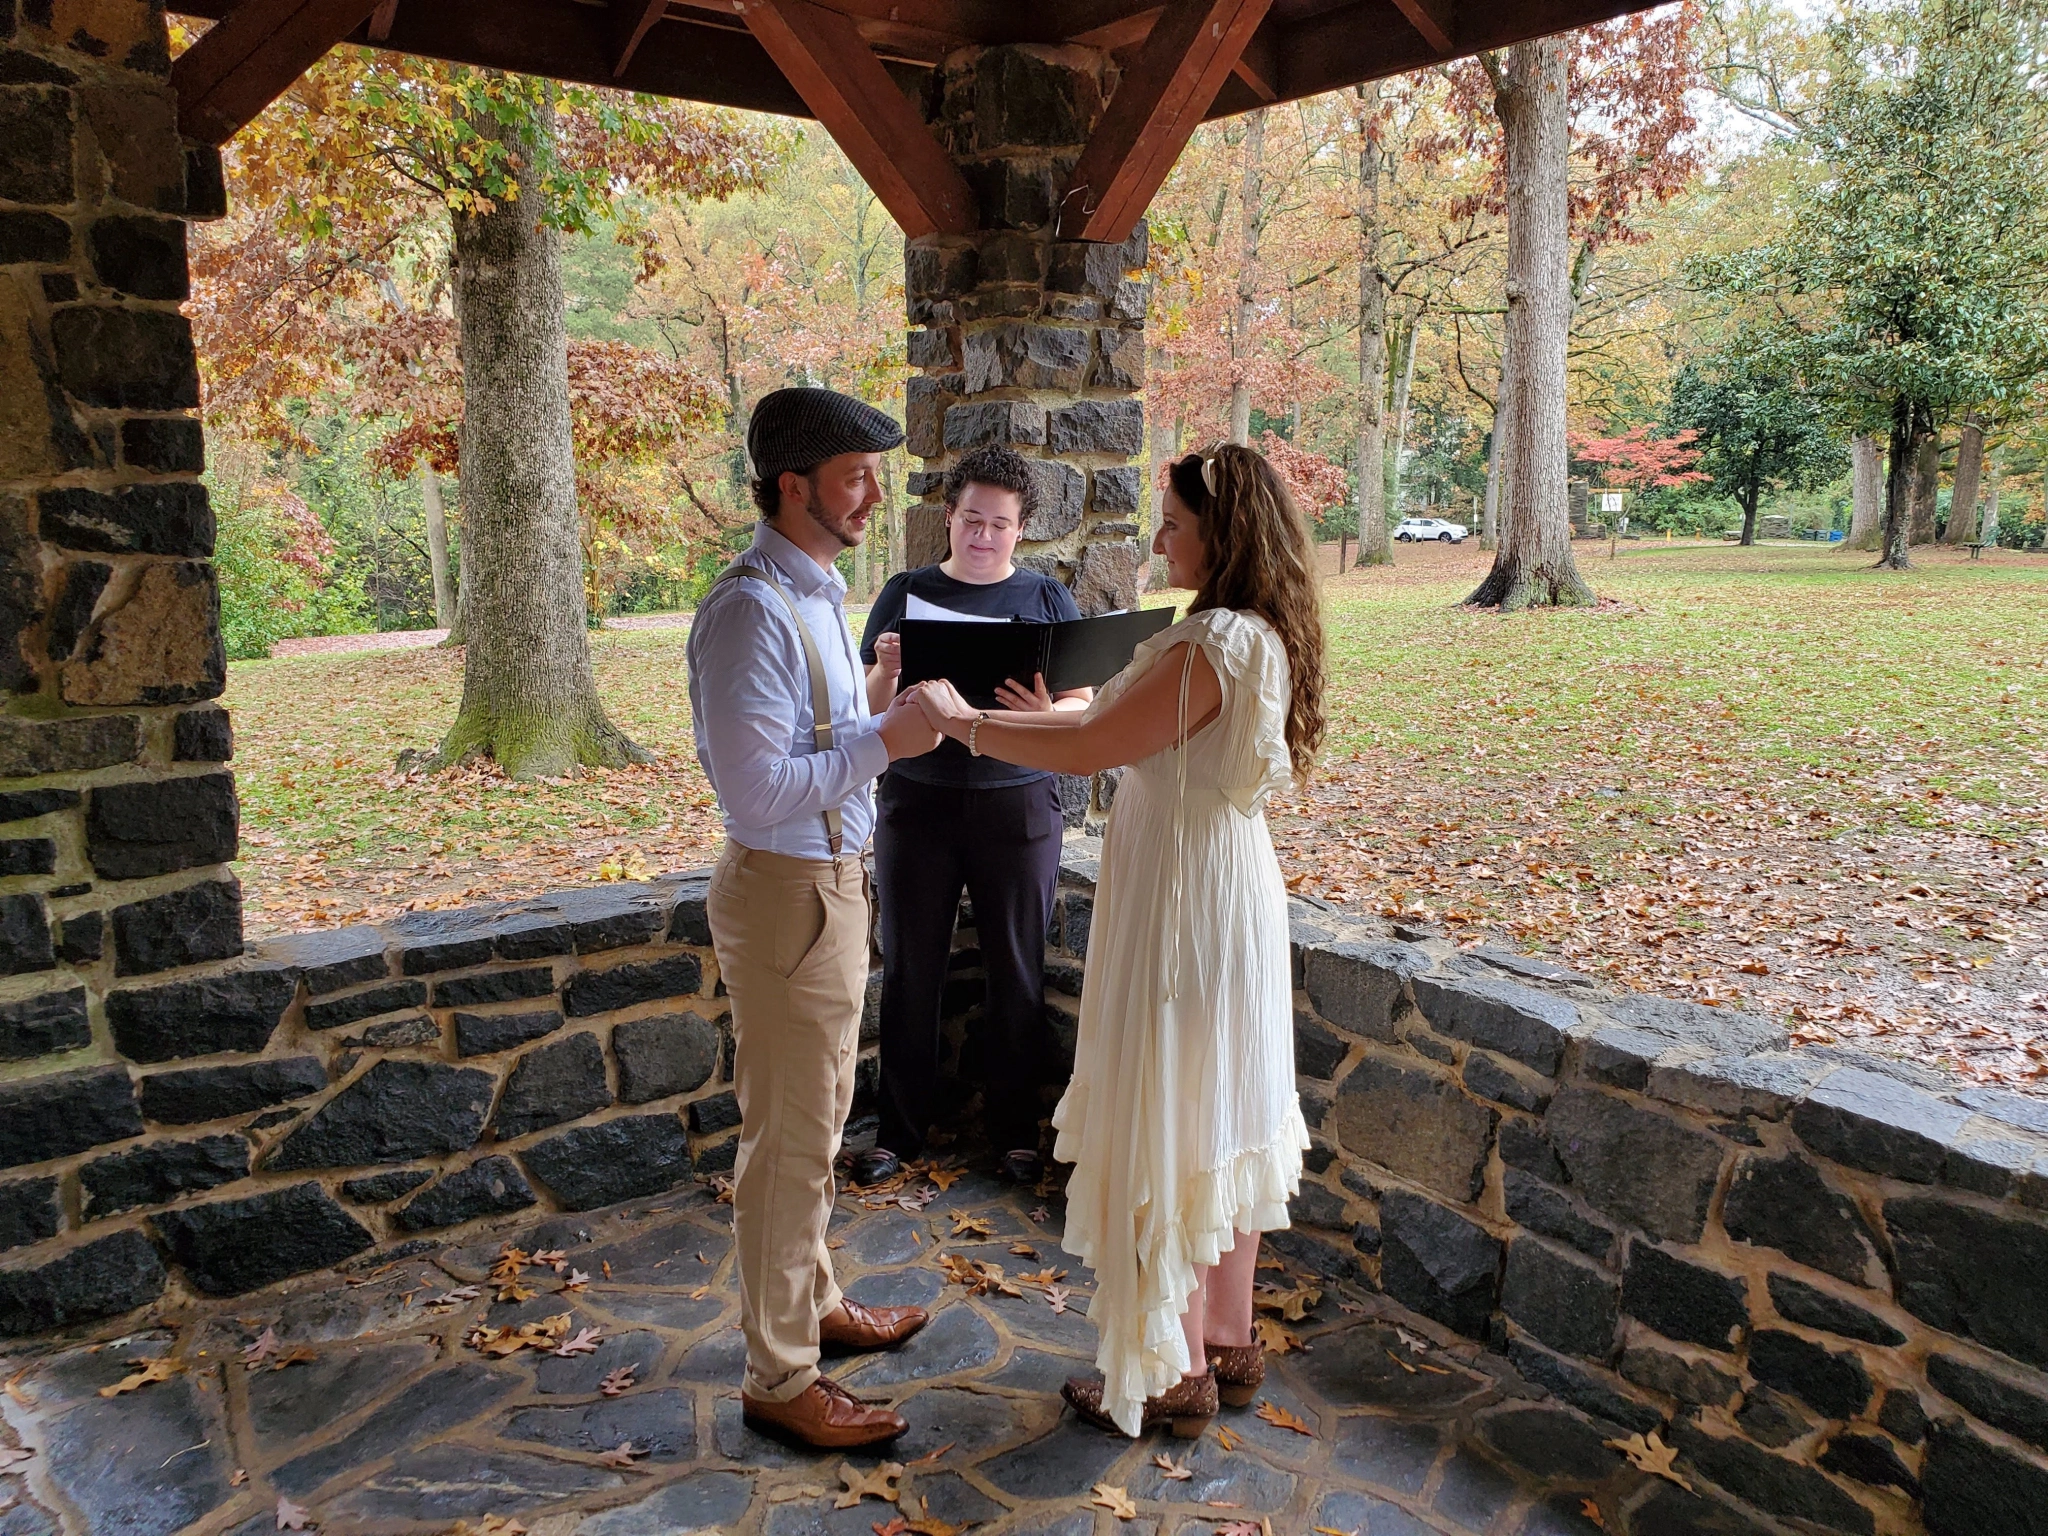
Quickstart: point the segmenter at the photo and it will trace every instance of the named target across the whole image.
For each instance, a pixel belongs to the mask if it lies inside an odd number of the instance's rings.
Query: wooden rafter
[[[612,67],[612,75],[615,80],[624,75],[633,57],[650,30],[666,13],[669,0],[612,0],[611,11],[615,19],[616,57]]]
[[[1394,0],[1395,5],[1428,46],[1440,56],[1447,56],[1456,51],[1457,24],[1452,0]]]
[[[395,20],[398,0],[381,0],[367,23],[367,34],[372,43],[382,43],[387,40]]]
[[[368,19],[381,0],[240,0],[227,15],[173,62],[170,81],[178,99],[180,132],[185,138],[210,145],[222,144],[281,94],[314,62]]]
[[[942,147],[847,16],[801,0],[731,0],[753,34],[910,239],[934,233],[971,233],[978,223],[977,199]]]
[[[1280,56],[1278,39],[1274,28],[1262,25],[1249,40],[1233,68],[1233,74],[1263,102],[1271,103],[1278,99],[1280,84]]]
[[[1127,237],[1237,62],[1266,13],[1270,0],[1175,0],[1161,14],[1117,88],[1073,172],[1058,216],[1060,237],[1115,242]]]

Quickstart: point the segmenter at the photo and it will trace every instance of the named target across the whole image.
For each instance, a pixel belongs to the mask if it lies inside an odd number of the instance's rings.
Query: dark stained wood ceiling
[[[967,45],[1076,43],[1108,50],[1121,66],[1118,84],[1074,172],[1056,218],[1061,238],[1124,239],[1200,121],[1345,87],[1645,9],[1647,0],[1156,0],[172,0],[173,9],[218,22],[172,66],[183,134],[202,143],[223,144],[335,43],[361,44],[450,62],[820,120],[910,236],[972,233],[978,218],[974,197],[913,106],[935,64]]]

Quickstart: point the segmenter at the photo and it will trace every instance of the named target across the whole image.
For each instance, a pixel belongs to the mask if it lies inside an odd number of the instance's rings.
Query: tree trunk
[[[1386,474],[1388,507],[1397,519],[1404,515],[1402,505],[1402,458],[1408,424],[1419,316],[1409,324],[1402,338],[1403,363],[1396,379],[1392,411],[1394,430],[1387,461]]]
[[[1504,370],[1501,391],[1505,429],[1504,456],[1509,472],[1499,548],[1492,569],[1467,602],[1513,611],[1530,606],[1591,604],[1594,595],[1577,571],[1572,552],[1567,489],[1566,400],[1570,290],[1567,188],[1569,138],[1566,53],[1558,38],[1519,43],[1508,51],[1507,70],[1495,74],[1495,105],[1505,136],[1508,234]]]
[[[1177,456],[1181,437],[1181,421],[1179,417],[1169,420],[1164,410],[1147,410],[1146,417],[1148,425],[1151,486],[1149,505],[1150,520],[1146,532],[1146,548],[1148,552],[1161,524],[1165,491],[1165,471]],[[1168,583],[1166,562],[1163,556],[1150,554],[1145,587],[1149,591],[1164,591]],[[1163,354],[1154,351],[1151,377],[1163,376],[1168,367]]]
[[[1914,459],[1909,529],[1909,543],[1916,546],[1935,542],[1938,487],[1941,451],[1939,433],[1930,428],[1917,437]]]
[[[1884,448],[1874,434],[1858,434],[1851,441],[1852,479],[1852,519],[1846,542],[1848,548],[1877,550],[1883,519]]]
[[[1760,485],[1754,479],[1744,489],[1742,497],[1743,519],[1738,546],[1750,547],[1755,545],[1758,506],[1760,498]]]
[[[1889,438],[1885,512],[1878,569],[1911,569],[1908,553],[1918,450],[1923,439],[1933,437],[1931,413],[1912,400],[1902,396],[1894,402]]]
[[[1380,261],[1380,227],[1379,210],[1382,157],[1372,137],[1372,121],[1380,96],[1379,82],[1357,86],[1360,141],[1357,163],[1358,279],[1358,424],[1356,433],[1358,566],[1390,564],[1392,556],[1381,466],[1384,461],[1384,403],[1386,383],[1385,286]],[[1344,569],[1343,546],[1340,540],[1339,572]]]
[[[1247,113],[1244,146],[1244,168],[1241,191],[1240,249],[1237,288],[1238,306],[1230,340],[1233,377],[1230,405],[1229,441],[1242,446],[1249,443],[1250,417],[1250,386],[1241,371],[1252,350],[1250,333],[1254,318],[1258,284],[1259,249],[1264,219],[1262,172],[1265,108]]]
[[[425,516],[436,627],[452,630],[455,617],[455,600],[450,581],[446,516],[438,479],[431,465],[423,460],[420,467],[420,483]]]
[[[454,604],[454,619],[447,635],[439,644],[439,648],[450,649],[462,648],[466,643],[468,630],[467,619],[468,595],[474,583],[474,560],[470,541],[465,535],[456,546],[456,584]],[[458,500],[457,513],[458,527],[462,526],[461,507]]]
[[[462,466],[465,652],[463,693],[458,715],[429,766],[446,767],[483,751],[515,779],[565,776],[582,764],[618,766],[648,758],[607,719],[599,700],[589,651],[568,386],[562,285],[557,232],[537,220],[545,204],[541,173],[554,156],[552,116],[543,108],[522,125],[479,114],[469,124],[480,136],[508,140],[515,150],[518,194],[486,212],[453,213],[454,290],[463,377]]]
[[[1998,541],[1998,509],[2002,463],[2001,453],[1995,450],[1991,457],[1987,492],[1978,538],[1980,542],[1995,547]]]
[[[1959,545],[1977,541],[1979,522],[1977,507],[1983,464],[1985,434],[1981,423],[1974,413],[1964,421],[1952,485],[1952,495],[1949,519],[1942,537],[1945,544]]]

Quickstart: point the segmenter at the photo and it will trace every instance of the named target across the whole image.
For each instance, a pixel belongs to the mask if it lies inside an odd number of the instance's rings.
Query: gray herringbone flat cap
[[[842,454],[883,452],[904,442],[905,434],[895,419],[856,398],[822,387],[794,387],[776,390],[763,397],[754,408],[747,431],[747,448],[756,479],[769,483],[784,471],[807,471],[826,460]]]

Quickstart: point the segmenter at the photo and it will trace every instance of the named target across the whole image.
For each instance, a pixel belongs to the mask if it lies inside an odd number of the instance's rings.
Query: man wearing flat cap
[[[841,605],[846,585],[832,563],[842,550],[859,545],[879,493],[880,454],[905,440],[896,421],[860,401],[826,389],[793,387],[768,394],[754,409],[746,438],[761,518],[753,543],[717,582],[695,614],[686,648],[697,755],[723,807],[727,838],[710,887],[708,910],[719,971],[732,1003],[735,1084],[743,1118],[734,1191],[734,1227],[747,1358],[742,1400],[748,1422],[819,1447],[851,1447],[892,1439],[907,1427],[899,1414],[857,1400],[818,1370],[821,1345],[860,1352],[900,1344],[927,1321],[922,1308],[867,1307],[841,1296],[825,1242],[834,1193],[832,1169],[854,1090],[860,1016],[868,974],[869,893],[861,856],[874,820],[869,785],[892,760],[929,752],[938,740],[912,696],[871,717],[862,670]]]

